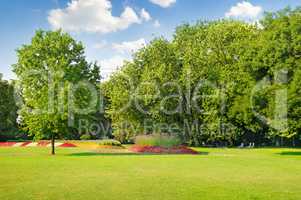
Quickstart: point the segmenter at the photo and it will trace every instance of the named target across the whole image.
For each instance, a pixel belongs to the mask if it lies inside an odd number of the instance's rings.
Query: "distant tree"
[[[15,132],[17,128],[17,111],[18,109],[15,101],[14,94],[14,89],[13,82],[9,83],[8,81],[2,80],[2,74],[0,74],[0,140],[3,136],[5,140],[5,138],[9,136],[7,135],[12,133],[9,132]]]
[[[55,154],[55,139],[60,138],[76,131],[79,127],[78,119],[85,119],[91,122],[96,119],[92,118],[97,113],[98,97],[98,92],[97,90],[100,79],[99,68],[95,63],[90,64],[86,60],[84,54],[84,46],[79,42],[77,42],[69,35],[60,31],[46,31],[39,30],[32,39],[31,43],[23,46],[17,50],[18,62],[13,66],[13,70],[17,75],[23,98],[23,103],[21,111],[21,122],[23,127],[32,135],[34,135],[35,139],[50,138],[52,146],[51,154]]]

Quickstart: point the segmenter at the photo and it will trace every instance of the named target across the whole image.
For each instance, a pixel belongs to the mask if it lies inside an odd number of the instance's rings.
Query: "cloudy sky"
[[[0,0],[0,23],[1,29],[0,46],[0,71],[6,79],[16,78],[10,69],[10,65],[16,62],[16,55],[15,50],[23,44],[29,43],[36,29],[54,30],[60,28],[69,33],[75,38],[83,42],[86,48],[86,56],[91,61],[97,61],[102,67],[102,76],[106,78],[122,64],[123,60],[131,60],[131,54],[146,44],[155,37],[162,36],[168,39],[172,37],[172,34],[176,26],[186,22],[192,23],[198,20],[210,20],[224,18],[237,18],[251,22],[260,19],[264,11],[275,11],[288,6],[294,7],[301,6],[301,0],[251,0],[247,1],[239,0]]]

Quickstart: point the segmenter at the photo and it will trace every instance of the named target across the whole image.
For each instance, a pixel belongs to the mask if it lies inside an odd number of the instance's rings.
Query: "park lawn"
[[[301,150],[295,149],[207,149],[203,148],[197,149],[203,154],[197,155],[143,155],[121,154],[95,154],[79,148],[66,149],[58,148],[56,156],[50,156],[48,148],[0,148],[0,200],[7,200],[68,200],[95,200],[136,200],[140,199],[151,200],[157,199],[161,200],[187,200],[192,199],[205,200],[301,200]]]

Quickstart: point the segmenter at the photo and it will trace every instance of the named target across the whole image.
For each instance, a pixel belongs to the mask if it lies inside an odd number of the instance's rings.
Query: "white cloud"
[[[155,20],[154,24],[153,22],[153,26],[156,28],[159,28],[161,25],[159,21],[158,20]]]
[[[120,43],[112,43],[111,48],[121,54],[118,55],[118,54],[110,58],[106,59],[100,60],[101,70],[101,74],[104,79],[105,80],[109,79],[110,75],[114,72],[122,67],[125,61],[131,61],[132,59],[130,54],[135,52],[146,45],[146,42],[144,38],[143,38],[133,41],[127,41]],[[107,46],[106,47],[110,46],[106,43],[102,42],[100,43],[95,45],[95,47],[97,47],[104,48],[103,45]]]
[[[135,11],[130,7],[126,7],[120,16],[112,16],[112,5],[110,0],[73,0],[63,9],[54,9],[49,12],[48,20],[52,27],[55,29],[61,28],[66,31],[83,32],[90,32],[105,33],[114,32],[119,30],[123,30],[127,28],[131,25],[136,23],[137,24],[141,23],[142,20],[138,17]]]
[[[175,3],[176,3],[176,0],[148,0],[151,2],[164,8],[166,8],[170,6]]]
[[[148,21],[152,19],[149,13],[143,8],[140,13],[141,18],[146,21]]]
[[[146,42],[144,38],[139,39],[134,41],[128,41],[117,44],[117,43],[112,44],[112,48],[115,50],[116,50],[121,53],[133,53],[137,51],[145,46],[146,46]]]
[[[245,1],[241,2],[236,4],[238,5],[233,6],[230,10],[230,11],[225,14],[226,17],[230,17],[243,18],[255,19],[261,14],[263,10],[262,7],[253,5],[249,2]]]
[[[111,74],[120,68],[124,63],[127,59],[123,57],[119,56],[114,56],[114,57],[107,59],[101,60],[100,62],[101,68],[101,72],[102,76],[105,80],[109,78]]]

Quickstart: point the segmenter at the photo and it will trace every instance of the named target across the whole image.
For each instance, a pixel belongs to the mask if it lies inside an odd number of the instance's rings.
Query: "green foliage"
[[[116,146],[122,146],[122,145],[118,140],[110,139],[105,139],[98,142],[99,145]]]
[[[98,100],[98,95],[87,89],[87,85],[97,87],[100,78],[99,73],[99,67],[95,64],[91,64],[86,61],[84,54],[84,46],[79,42],[77,42],[69,35],[60,31],[46,31],[39,30],[32,39],[30,44],[24,45],[17,50],[18,62],[12,67],[18,78],[18,84],[21,89],[21,94],[23,98],[23,104],[21,108],[21,123],[25,130],[26,130],[37,139],[48,138],[61,138],[70,133],[78,132],[78,119],[85,119],[90,122],[94,120],[93,116],[98,109],[87,105],[92,102],[93,103]],[[85,112],[79,112],[86,108]]]
[[[91,135],[87,134],[83,134],[85,135],[80,136],[80,140],[91,140],[91,138],[92,140]]]
[[[17,115],[17,111],[18,109],[17,104],[15,100],[14,86],[14,82],[9,82],[1,79],[2,75],[0,73],[0,140],[15,139],[18,137]],[[22,135],[21,133],[20,136]]]
[[[13,128],[15,129],[11,129],[7,131],[2,131],[0,134],[0,139],[1,143],[3,141],[25,141],[33,139],[31,138],[33,137],[29,137],[27,132],[20,130],[17,128]]]
[[[165,135],[155,134],[151,135],[144,135],[136,136],[135,139],[135,144],[146,146],[144,145],[151,146],[157,146],[169,148],[173,147],[178,146],[181,144],[181,140],[178,137]]]
[[[111,118],[115,137],[129,138],[144,133],[150,134],[158,131],[156,125],[160,124],[175,125],[177,129],[168,129],[160,131],[179,135],[183,142],[193,145],[199,145],[203,143],[216,144],[237,145],[242,142],[271,143],[277,141],[279,136],[294,140],[300,137],[300,84],[301,49],[300,45],[301,37],[301,9],[292,10],[286,9],[276,13],[268,13],[261,23],[262,27],[237,21],[227,20],[208,22],[200,22],[194,25],[186,24],[178,27],[171,42],[161,38],[155,39],[146,47],[135,54],[132,62],[127,63],[102,86],[109,103],[106,114]],[[284,105],[279,105],[279,98],[284,96],[287,89],[288,128],[285,124],[285,116],[281,116],[281,111],[286,109]],[[146,122],[152,125],[146,127]]]

